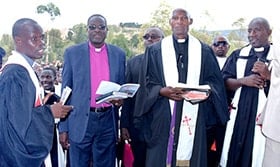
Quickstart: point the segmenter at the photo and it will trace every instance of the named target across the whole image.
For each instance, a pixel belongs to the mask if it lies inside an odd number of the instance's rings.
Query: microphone
[[[179,56],[179,62],[177,63],[180,63],[181,67],[182,70],[184,68],[183,55],[181,53]]]

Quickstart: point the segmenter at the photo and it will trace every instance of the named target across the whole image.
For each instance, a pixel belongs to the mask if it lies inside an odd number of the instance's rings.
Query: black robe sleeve
[[[49,106],[34,107],[34,103],[36,95],[36,90],[28,73],[23,67],[16,65],[7,65],[0,77],[0,129],[1,133],[0,138],[0,166],[7,166],[11,167],[16,166],[40,166],[51,149],[52,143],[54,124],[54,120]]]

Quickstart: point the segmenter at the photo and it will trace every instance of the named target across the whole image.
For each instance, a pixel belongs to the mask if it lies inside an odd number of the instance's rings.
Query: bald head
[[[250,23],[249,22],[248,31],[248,39],[252,47],[256,48],[268,46],[270,44],[269,40],[270,34],[271,36],[272,31],[268,22],[265,18],[259,17],[255,17],[257,18],[252,19]]]

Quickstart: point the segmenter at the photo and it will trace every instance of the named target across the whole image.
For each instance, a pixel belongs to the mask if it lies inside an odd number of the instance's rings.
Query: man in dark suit
[[[106,80],[121,84],[125,83],[125,52],[117,46],[105,43],[106,36],[108,31],[106,18],[99,14],[95,14],[90,16],[87,23],[88,41],[68,48],[65,50],[64,57],[64,65],[62,75],[62,88],[69,86],[72,90],[72,94],[67,103],[73,105],[74,109],[68,117],[60,122],[59,126],[60,136],[60,142],[64,148],[69,147],[70,161],[71,167],[87,167],[92,158],[94,166],[99,167],[115,167],[117,132],[117,120],[120,101],[116,100],[106,103],[96,104],[96,91],[101,81]]]
[[[146,151],[146,144],[143,138],[141,131],[141,127],[136,128],[134,124],[133,123],[133,116],[134,110],[138,110],[134,108],[135,102],[135,95],[134,98],[129,98],[125,100],[122,108],[121,115],[120,123],[121,131],[121,135],[123,140],[127,140],[130,142],[134,158],[133,166],[136,167],[145,167]],[[126,70],[126,82],[131,83],[138,83],[139,73],[141,69],[141,62],[142,64],[144,54],[140,54],[128,60]],[[145,32],[143,37],[144,41],[144,46],[146,47],[158,42],[164,37],[164,33],[163,32],[160,28],[156,27],[149,27]]]

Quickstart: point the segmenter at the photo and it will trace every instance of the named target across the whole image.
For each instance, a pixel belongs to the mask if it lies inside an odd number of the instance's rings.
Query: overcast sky
[[[42,25],[44,29],[55,28],[71,28],[73,25],[81,23],[86,23],[88,17],[93,14],[98,13],[102,14],[107,18],[108,24],[118,24],[121,22],[131,22],[144,23],[150,20],[151,13],[159,7],[160,2],[164,1],[164,0],[86,0],[8,0],[1,4],[0,17],[1,24],[0,27],[0,35],[4,33],[11,34],[12,24],[18,19],[24,17],[29,17],[35,19]],[[231,24],[239,18],[245,18],[247,24],[253,17],[261,16],[268,19],[272,26],[276,26],[280,25],[279,14],[279,10],[277,9],[276,0],[214,0],[166,0],[165,2],[174,8],[181,7],[187,9],[191,14],[194,20],[193,27],[196,28],[200,28],[206,26],[207,29],[212,30],[219,30],[231,28]],[[36,7],[41,4],[45,5],[51,2],[53,2],[61,10],[61,16],[57,17],[54,22],[51,22],[48,14],[36,14]],[[210,17],[206,17],[205,12],[208,12]]]

